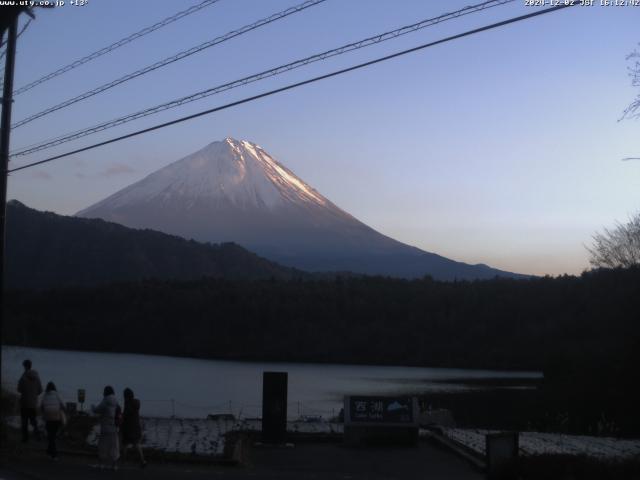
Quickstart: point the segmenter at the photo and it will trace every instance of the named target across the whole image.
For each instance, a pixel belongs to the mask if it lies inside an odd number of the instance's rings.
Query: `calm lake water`
[[[103,387],[108,384],[113,386],[119,396],[125,387],[132,388],[142,403],[142,414],[148,416],[163,416],[202,417],[214,413],[231,413],[245,417],[259,416],[262,392],[262,372],[267,371],[287,371],[289,381],[288,412],[291,419],[300,415],[322,415],[325,419],[340,411],[344,394],[375,394],[424,393],[440,391],[453,391],[467,388],[461,381],[465,379],[516,378],[540,378],[540,372],[514,372],[435,368],[325,364],[272,363],[207,360],[160,356],[68,351],[5,346],[2,350],[2,384],[5,389],[14,391],[23,370],[21,364],[25,358],[31,359],[43,382],[54,381],[64,401],[76,401],[77,389],[86,389],[87,406],[100,401]]]

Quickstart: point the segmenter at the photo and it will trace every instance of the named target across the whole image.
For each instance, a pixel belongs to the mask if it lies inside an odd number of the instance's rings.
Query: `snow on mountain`
[[[100,202],[93,207],[108,206],[112,208],[118,208],[130,202],[177,198],[194,200],[206,198],[222,201],[228,201],[237,207],[246,208],[273,208],[287,201],[311,202],[323,206],[327,203],[325,199],[286,168],[271,157],[259,146],[246,141],[238,141],[227,137],[224,141],[212,143],[204,148],[150,175],[143,180]]]
[[[79,212],[78,216],[104,219],[135,228],[148,228],[207,242],[234,241],[261,255],[284,264],[313,271],[351,271],[363,273],[413,277],[429,274],[437,278],[485,278],[497,275],[513,275],[482,265],[469,265],[444,258],[398,242],[375,231],[339,208],[254,143],[227,138],[213,143],[200,150],[157,171],[99,202]]]

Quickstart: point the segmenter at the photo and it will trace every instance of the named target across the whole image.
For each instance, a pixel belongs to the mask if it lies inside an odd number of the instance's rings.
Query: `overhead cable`
[[[93,89],[85,92],[23,119],[12,125],[13,129],[20,127],[37,119],[86,99],[101,93],[123,83],[183,59],[209,48],[291,15],[326,1],[327,0],[306,0],[305,2],[272,15],[218,37],[159,61],[109,82]]]
[[[516,0],[489,0],[476,5],[469,6],[390,31],[373,36],[307,57],[255,74],[201,91],[158,105],[148,108],[77,131],[69,133],[25,147],[15,152],[11,156],[22,156],[50,148],[111,128],[163,111],[181,106],[213,95],[287,72],[309,64],[390,40],[409,33],[450,20],[515,1]]]
[[[188,8],[134,33],[111,44],[62,67],[14,91],[14,96],[18,95],[27,91],[58,76],[70,71],[80,66],[98,58],[159,29],[216,3],[221,0],[205,0],[200,3]]]
[[[110,139],[71,151],[17,167],[8,170],[8,174],[14,172],[30,168],[72,155],[90,150],[167,127],[237,106],[313,83],[360,69],[437,45],[482,32],[518,22],[549,13],[558,11],[578,4],[569,2],[556,6],[539,10],[523,15],[467,31],[385,56],[326,74],[318,76],[233,102],[186,116]]]

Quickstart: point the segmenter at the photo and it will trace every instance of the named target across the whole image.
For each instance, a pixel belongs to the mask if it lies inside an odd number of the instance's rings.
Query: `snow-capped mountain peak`
[[[347,271],[413,277],[429,274],[437,278],[490,278],[502,272],[480,265],[468,265],[450,260],[401,243],[376,231],[336,206],[255,143],[228,137],[221,141],[217,141],[153,173],[77,214],[89,218],[100,218],[135,228],[147,228],[206,242],[235,242],[259,254],[283,264],[309,270]]]
[[[200,150],[151,174],[140,181],[95,205],[115,208],[135,202],[143,201],[150,202],[184,201],[188,206],[206,199],[220,203],[228,203],[241,208],[267,208],[271,209],[290,203],[303,202],[323,207],[331,204],[324,197],[273,158],[259,146],[246,140],[238,140],[228,137],[221,141],[213,142]]]

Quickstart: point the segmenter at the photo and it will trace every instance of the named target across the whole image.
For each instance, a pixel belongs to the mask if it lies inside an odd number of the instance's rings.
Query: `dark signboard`
[[[262,427],[262,440],[264,443],[277,444],[284,443],[286,439],[287,401],[287,390],[288,376],[286,372],[263,372],[263,379]]]
[[[395,397],[377,396],[349,396],[345,398],[345,423],[379,424],[382,425],[403,425],[410,426],[416,423],[417,419],[417,410],[415,397],[402,396]]]

